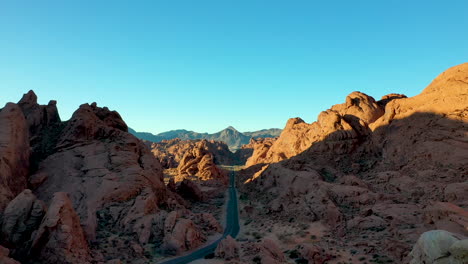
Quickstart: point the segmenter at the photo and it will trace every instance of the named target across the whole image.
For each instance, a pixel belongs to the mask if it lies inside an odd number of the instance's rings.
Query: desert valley
[[[68,121],[61,120],[54,97],[47,105],[40,105],[34,91],[25,92],[18,102],[7,103],[0,111],[0,264],[28,263],[109,264],[132,263],[312,263],[359,263],[468,264],[468,62],[445,70],[415,97],[396,93],[376,98],[356,90],[320,113],[315,122],[307,123],[298,117],[286,120],[283,128],[241,133],[232,127],[213,134],[181,130],[154,135],[131,130],[116,109],[110,109],[98,103],[83,102]]]

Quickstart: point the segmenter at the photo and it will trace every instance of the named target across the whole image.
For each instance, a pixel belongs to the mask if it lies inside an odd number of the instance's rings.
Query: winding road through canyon
[[[219,242],[225,238],[229,235],[234,238],[238,235],[240,229],[239,222],[238,202],[236,186],[235,181],[235,172],[231,170],[230,175],[230,180],[228,192],[229,194],[229,199],[227,204],[226,223],[225,229],[223,234],[220,238],[215,241],[192,252],[184,256],[177,257],[172,259],[159,262],[161,264],[183,264],[187,263],[203,258],[208,255],[214,252]]]

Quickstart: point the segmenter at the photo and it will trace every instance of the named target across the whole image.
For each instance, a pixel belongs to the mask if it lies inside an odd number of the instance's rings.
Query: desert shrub
[[[336,178],[337,177],[330,172],[324,168],[319,171],[320,174],[323,178],[325,182],[335,182]]]
[[[294,261],[298,264],[307,264],[310,262],[306,259],[302,258],[299,258]]]
[[[294,259],[298,258],[299,257],[299,253],[295,248],[293,251],[292,249],[289,253],[289,258]]]

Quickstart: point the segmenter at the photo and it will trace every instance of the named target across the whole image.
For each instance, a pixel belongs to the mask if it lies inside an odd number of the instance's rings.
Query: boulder
[[[178,211],[172,211],[168,216],[165,221],[164,228],[164,237],[163,244],[162,248],[166,254],[176,255],[188,250],[193,249],[203,244],[206,240],[203,234],[202,234],[191,220],[180,217]]]
[[[193,220],[196,224],[198,226],[204,231],[207,233],[220,233],[224,230],[223,229],[221,225],[211,213],[198,213],[193,215]]]
[[[3,213],[3,222],[1,228],[1,242],[5,245],[7,245],[11,248],[18,249],[22,248],[24,251],[27,241],[31,240],[31,234],[39,227],[46,210],[44,203],[36,198],[36,197],[28,188],[22,192],[10,202]]]
[[[464,264],[467,259],[462,256],[467,256],[468,252],[467,241],[463,236],[452,233],[442,230],[432,230],[422,234],[413,248],[409,256],[410,258],[410,264],[430,263],[439,264]]]
[[[77,263],[91,263],[90,251],[83,231],[81,227],[79,218],[74,210],[71,202],[67,194],[63,192],[59,192],[54,194],[47,212],[38,230],[35,235],[31,248],[31,254],[39,261],[46,263],[65,263],[70,264]]]
[[[238,259],[239,257],[239,251],[240,249],[238,244],[235,239],[228,235],[225,239],[221,240],[217,247],[215,251],[215,256],[217,257],[228,261],[234,259]]]
[[[184,198],[191,201],[202,201],[204,200],[204,196],[197,184],[190,180],[186,179],[183,180],[183,181],[178,184],[176,192]]]
[[[455,241],[457,242],[453,243],[449,249],[449,251],[454,260],[459,262],[461,263],[465,263],[463,262],[468,261],[468,239],[462,239],[464,240]]]

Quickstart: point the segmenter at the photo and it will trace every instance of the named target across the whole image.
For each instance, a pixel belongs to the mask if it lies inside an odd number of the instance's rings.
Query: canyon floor
[[[46,105],[39,105],[35,92],[29,91],[16,103],[8,103],[0,111],[0,263],[11,264],[61,263],[65,264],[180,263],[250,263],[273,264],[289,263],[334,264],[356,263],[467,264],[468,258],[468,62],[448,69],[435,78],[420,94],[410,97],[400,94],[388,94],[377,100],[363,92],[351,92],[342,102],[322,111],[315,122],[307,123],[298,117],[289,119],[278,137],[264,137],[269,130],[253,131],[247,144],[246,134],[240,135],[230,128],[215,137],[190,139],[171,138],[153,142],[133,135],[119,113],[94,103],[81,105],[67,122],[61,120],[54,99]],[[238,144],[234,153],[220,138]]]

